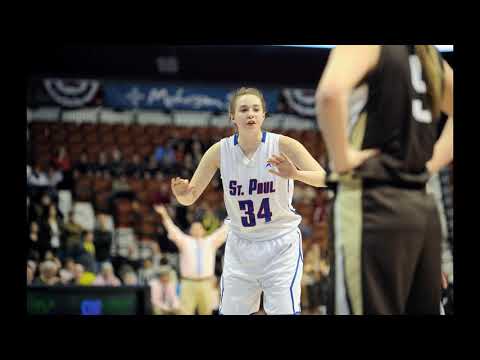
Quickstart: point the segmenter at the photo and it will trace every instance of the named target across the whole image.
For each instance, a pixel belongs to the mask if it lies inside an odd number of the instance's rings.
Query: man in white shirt
[[[161,215],[163,224],[168,232],[168,238],[176,244],[179,250],[181,283],[181,301],[186,314],[193,315],[198,306],[198,313],[201,315],[211,315],[213,310],[212,297],[214,277],[215,261],[215,255],[218,248],[225,242],[228,230],[228,226],[224,224],[209,236],[205,236],[205,230],[200,222],[196,222],[192,223],[190,229],[190,235],[185,234],[174,224],[165,207],[161,205],[155,207],[155,211]]]

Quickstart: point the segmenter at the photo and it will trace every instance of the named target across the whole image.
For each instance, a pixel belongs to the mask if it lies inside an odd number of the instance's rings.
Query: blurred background
[[[268,130],[290,136],[302,142],[325,169],[329,165],[324,143],[315,119],[314,93],[330,51],[331,45],[258,46],[177,46],[142,45],[96,45],[39,46],[33,51],[27,72],[26,105],[26,165],[27,177],[26,192],[28,240],[27,251],[27,310],[29,314],[152,314],[150,284],[168,266],[170,280],[180,297],[178,249],[167,237],[160,218],[153,210],[154,204],[165,204],[178,227],[186,232],[193,221],[200,220],[208,233],[215,231],[226,217],[219,171],[196,204],[189,207],[180,206],[172,195],[169,183],[172,176],[190,178],[206,149],[222,138],[234,133],[227,115],[228,102],[235,89],[242,86],[257,87],[264,93],[269,113],[263,126]],[[336,188],[318,189],[297,182],[292,206],[304,217],[301,224],[305,262],[302,283],[302,314],[325,314],[329,285],[329,207]],[[429,188],[436,196],[443,223],[443,270],[448,274],[449,288],[443,293],[447,313],[453,313],[453,165],[431,180]],[[224,250],[223,245],[216,253],[215,278],[211,300],[216,315],[219,302],[219,286]],[[441,45],[442,54],[453,68],[453,45]]]

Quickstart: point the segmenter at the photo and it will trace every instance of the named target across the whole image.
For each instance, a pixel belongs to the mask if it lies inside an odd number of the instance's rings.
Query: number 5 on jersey
[[[422,77],[422,67],[420,59],[415,55],[410,55],[409,60],[412,86],[417,94],[421,95],[427,93],[427,86]],[[432,123],[432,115],[430,110],[424,108],[424,105],[421,99],[416,98],[412,100],[412,112],[413,116],[418,122],[425,123]]]
[[[252,227],[256,225],[256,219],[265,219],[266,224],[271,221],[272,214],[270,210],[269,198],[264,198],[261,203],[258,212],[255,217],[255,212],[254,205],[252,200],[245,200],[239,201],[240,210],[245,211],[245,216],[241,216],[242,225],[245,227]]]

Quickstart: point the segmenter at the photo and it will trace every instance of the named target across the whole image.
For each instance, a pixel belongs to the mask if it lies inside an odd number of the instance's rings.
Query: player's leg
[[[422,235],[425,229],[425,218],[422,211],[424,207],[421,192],[415,190],[401,189],[383,186],[364,190],[363,203],[362,248],[362,298],[364,314],[405,314],[407,301],[415,274],[416,265],[421,254],[424,241]]]
[[[298,315],[301,311],[301,280],[303,272],[303,260],[301,234],[298,229],[278,240],[276,244],[272,244],[272,251],[276,251],[276,255],[269,264],[266,264],[265,275],[262,281],[262,285],[264,293],[264,309],[267,315]]]
[[[223,273],[220,281],[221,293],[221,301],[219,309],[219,314],[224,315],[249,315],[259,311],[260,303],[260,298],[262,290],[258,281],[254,279],[250,279],[232,274],[234,273]]]
[[[257,261],[254,257],[256,244],[249,241],[243,241],[230,232],[225,249],[224,262],[222,274],[220,281],[220,293],[221,299],[219,309],[219,314],[226,315],[248,315],[257,312],[260,304],[261,288],[256,276]]]
[[[407,304],[407,314],[440,314],[440,309],[439,304],[441,301],[441,228],[439,216],[437,210],[434,208],[433,199],[430,208],[428,225],[423,233],[425,237],[424,247],[420,256],[411,288]]]

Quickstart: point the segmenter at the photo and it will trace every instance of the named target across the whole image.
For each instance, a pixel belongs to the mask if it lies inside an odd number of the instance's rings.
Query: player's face
[[[237,126],[239,131],[251,131],[255,132],[260,130],[265,119],[265,112],[262,105],[260,98],[255,95],[249,94],[239,96],[236,101],[236,106],[235,113],[233,116],[233,121]]]

